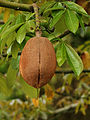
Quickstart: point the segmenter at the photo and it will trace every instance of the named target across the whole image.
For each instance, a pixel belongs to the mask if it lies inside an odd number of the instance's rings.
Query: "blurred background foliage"
[[[77,77],[72,73],[67,72],[57,73],[53,76],[52,80],[46,85],[37,91],[35,88],[33,88],[25,83],[23,79],[20,77],[19,68],[19,61],[21,52],[23,48],[26,43],[31,37],[35,36],[35,21],[34,14],[27,12],[17,11],[12,9],[1,7],[0,8],[0,30],[2,33],[2,26],[5,26],[4,27],[3,31],[9,28],[14,25],[18,24],[17,30],[10,33],[7,35],[9,36],[4,39],[4,34],[3,37],[2,47],[1,44],[1,39],[0,42],[0,48],[1,52],[0,57],[0,120],[55,120],[73,120],[89,120],[90,116],[90,72],[82,72],[79,77]],[[90,26],[90,19],[89,21],[87,17],[84,17],[85,27],[80,27],[75,34],[71,32],[71,33],[64,37],[63,40],[70,44],[78,53],[82,60],[84,65],[84,69],[86,70],[90,70],[90,29],[89,24]],[[48,12],[47,14],[42,15],[42,18],[40,18],[41,22],[42,35],[48,37],[54,45],[55,49],[58,43],[54,43],[53,40],[56,40],[55,36],[59,36],[55,33],[58,33],[59,30],[59,35],[65,31],[64,26],[61,26],[62,22],[54,26],[56,30],[49,28],[48,29],[49,21],[51,16],[55,15],[55,13]],[[86,10],[89,15],[90,13],[90,1],[88,0],[71,0],[73,2],[75,2],[81,6]],[[60,67],[57,66],[57,71],[72,71],[66,60],[66,62]],[[31,4],[34,3],[30,0],[6,0],[8,1],[27,4]],[[44,3],[50,2],[53,0],[37,0],[37,3],[40,8]],[[23,24],[23,27],[21,31],[19,31],[19,27],[24,23],[22,22],[26,22],[25,27]],[[56,0],[56,2],[60,1],[58,2],[70,1],[70,0]],[[18,42],[16,39],[15,41],[16,33],[18,31],[17,36]],[[19,39],[19,37],[22,32],[23,36]],[[39,97],[40,98],[35,98],[38,96],[38,92],[40,92]],[[40,10],[40,14],[44,14]],[[60,27],[57,26],[59,25]]]

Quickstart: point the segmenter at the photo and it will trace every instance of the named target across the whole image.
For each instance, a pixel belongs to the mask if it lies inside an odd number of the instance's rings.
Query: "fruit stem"
[[[38,7],[36,3],[33,3],[34,13],[35,11],[36,24],[36,36],[39,37],[41,36],[40,26],[39,15]]]
[[[37,88],[37,100],[39,97],[39,88]]]

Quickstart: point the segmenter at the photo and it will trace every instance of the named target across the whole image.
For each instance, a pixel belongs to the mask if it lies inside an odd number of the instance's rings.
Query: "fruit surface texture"
[[[56,67],[56,57],[55,52],[53,46],[49,40],[45,37],[34,37],[29,40],[28,41],[25,46],[23,50],[21,55],[19,64],[19,68],[21,75],[28,84],[36,88],[39,88],[43,86],[48,83],[54,74]]]

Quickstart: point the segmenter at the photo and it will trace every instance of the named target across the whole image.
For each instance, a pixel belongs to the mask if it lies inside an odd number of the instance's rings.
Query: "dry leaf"
[[[88,1],[87,1],[83,3],[82,6],[87,12],[90,16],[90,2]]]
[[[37,107],[39,106],[39,99],[37,99],[33,98],[32,101],[34,106]]]
[[[48,83],[45,87],[45,95],[46,95],[48,100],[52,100],[53,96],[54,98],[54,94],[53,90],[49,84]]]

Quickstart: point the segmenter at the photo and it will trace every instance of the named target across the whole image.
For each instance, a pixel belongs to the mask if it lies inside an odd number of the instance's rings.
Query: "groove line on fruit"
[[[39,87],[40,79],[40,41],[39,44],[39,62],[38,73],[38,85]],[[38,41],[39,41],[39,40],[38,39]]]

